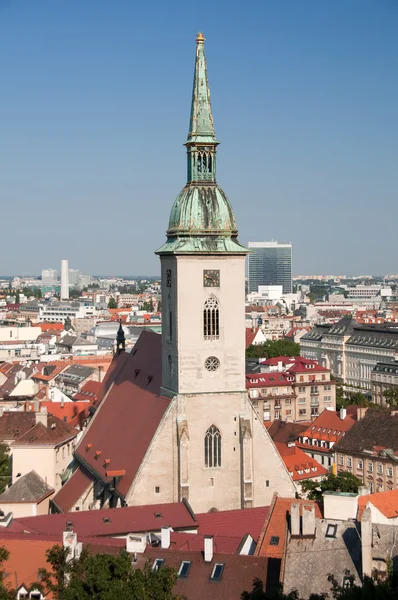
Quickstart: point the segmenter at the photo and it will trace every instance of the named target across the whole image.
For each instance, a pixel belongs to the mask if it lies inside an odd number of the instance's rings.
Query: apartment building
[[[372,402],[379,404],[386,404],[386,400],[384,396],[385,391],[392,388],[398,388],[398,361],[391,363],[377,363],[371,373],[371,386]]]
[[[371,374],[376,364],[380,362],[387,363],[394,363],[398,358],[398,328],[392,324],[377,325],[359,324],[350,317],[344,317],[335,324],[325,324],[317,325],[302,337],[300,343],[302,356],[306,358],[316,360],[325,367],[329,368],[334,376],[348,385],[365,390],[371,390]]]
[[[398,413],[385,409],[370,409],[362,408],[357,421],[335,446],[335,458],[338,471],[349,471],[362,480],[371,493],[398,489]]]
[[[251,373],[246,375],[246,385],[252,404],[262,419],[267,422],[277,419],[296,422],[313,420],[326,408],[334,410],[336,405],[335,383],[331,379],[329,370],[310,360],[296,358],[291,360],[294,364],[288,364],[286,370],[278,372],[262,373]],[[283,365],[283,356],[272,360]]]

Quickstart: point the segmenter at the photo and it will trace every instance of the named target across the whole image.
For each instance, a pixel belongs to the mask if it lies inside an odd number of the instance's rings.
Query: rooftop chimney
[[[48,426],[48,415],[47,411],[45,407],[43,407],[40,412],[36,412],[35,414],[36,420],[36,424],[41,423],[47,428]]]
[[[302,508],[302,536],[315,536],[315,504],[305,505]]]
[[[211,562],[213,558],[213,536],[211,535],[205,535],[204,538],[204,558],[205,562]]]
[[[371,577],[372,573],[372,529],[371,510],[368,506],[364,511],[362,515],[361,524],[361,539],[362,561],[362,577],[367,576]]]
[[[161,529],[161,548],[164,549],[168,549],[170,546],[170,528],[167,526],[162,526]]]
[[[357,421],[361,420],[364,417],[367,410],[367,407],[358,407],[357,410]]]
[[[346,418],[346,414],[347,414],[346,408],[341,408],[340,411],[340,419],[343,420]]]
[[[34,403],[34,410],[35,412],[39,412],[40,408],[40,403],[38,399],[35,399],[33,405]]]
[[[300,536],[300,504],[298,503],[293,503],[291,504],[290,513],[291,536]]]

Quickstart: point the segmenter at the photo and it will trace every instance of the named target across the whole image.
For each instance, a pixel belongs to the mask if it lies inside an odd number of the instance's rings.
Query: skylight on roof
[[[182,578],[186,578],[188,575],[192,562],[193,561],[182,561],[178,572],[178,577]]]
[[[280,537],[278,536],[271,536],[270,543],[271,546],[278,546],[279,544]]]
[[[215,563],[210,576],[210,580],[215,581],[219,581],[221,580],[225,564],[226,563]]]
[[[325,536],[327,538],[336,538],[337,526],[337,524],[328,524]]]
[[[154,562],[152,567],[152,571],[157,572],[162,566],[164,562],[164,559],[160,558],[156,558]]]

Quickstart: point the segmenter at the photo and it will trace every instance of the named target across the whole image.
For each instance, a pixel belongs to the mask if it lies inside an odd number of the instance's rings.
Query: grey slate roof
[[[81,365],[73,365],[61,373],[56,377],[56,381],[59,381],[75,383],[80,383],[88,377],[94,372],[94,368]]]
[[[52,487],[47,484],[33,469],[32,471],[22,476],[9,488],[0,495],[0,508],[2,503],[12,503],[33,502],[37,502],[43,499],[54,491]]]
[[[347,568],[354,577],[356,584],[360,583],[361,567],[361,541],[355,523],[351,521],[337,521],[316,519],[316,534],[313,539],[303,538],[295,539],[291,538],[288,543],[285,566],[284,591],[288,592],[293,589],[298,590],[300,598],[307,598],[315,591],[319,594],[323,592],[330,594],[331,584],[327,578],[329,573],[333,573],[339,584],[343,584],[344,573]],[[335,538],[326,537],[327,526],[332,523],[337,525]]]

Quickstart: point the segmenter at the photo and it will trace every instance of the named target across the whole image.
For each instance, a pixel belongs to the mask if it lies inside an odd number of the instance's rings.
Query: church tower
[[[248,251],[238,242],[235,218],[230,202],[216,180],[216,154],[218,142],[215,136],[204,48],[204,36],[199,32],[196,41],[196,56],[189,131],[185,145],[187,149],[187,183],[176,199],[171,211],[166,243],[157,251],[161,259],[162,285],[162,325],[163,329],[162,352],[162,394],[170,396],[177,394],[239,392],[245,391],[245,322],[245,257]]]
[[[237,239],[237,229],[231,204],[216,180],[216,154],[218,143],[214,129],[204,49],[204,36],[199,33],[196,40],[196,57],[189,131],[186,143],[187,155],[187,181],[172,207],[166,241],[157,252],[161,261],[162,287],[162,379],[161,394],[171,400],[153,439],[126,500],[130,504],[180,501],[186,497],[196,512],[232,509],[270,504],[275,491],[286,496],[294,496],[295,488],[288,472],[261,420],[250,404],[245,385],[245,258],[248,251]]]

